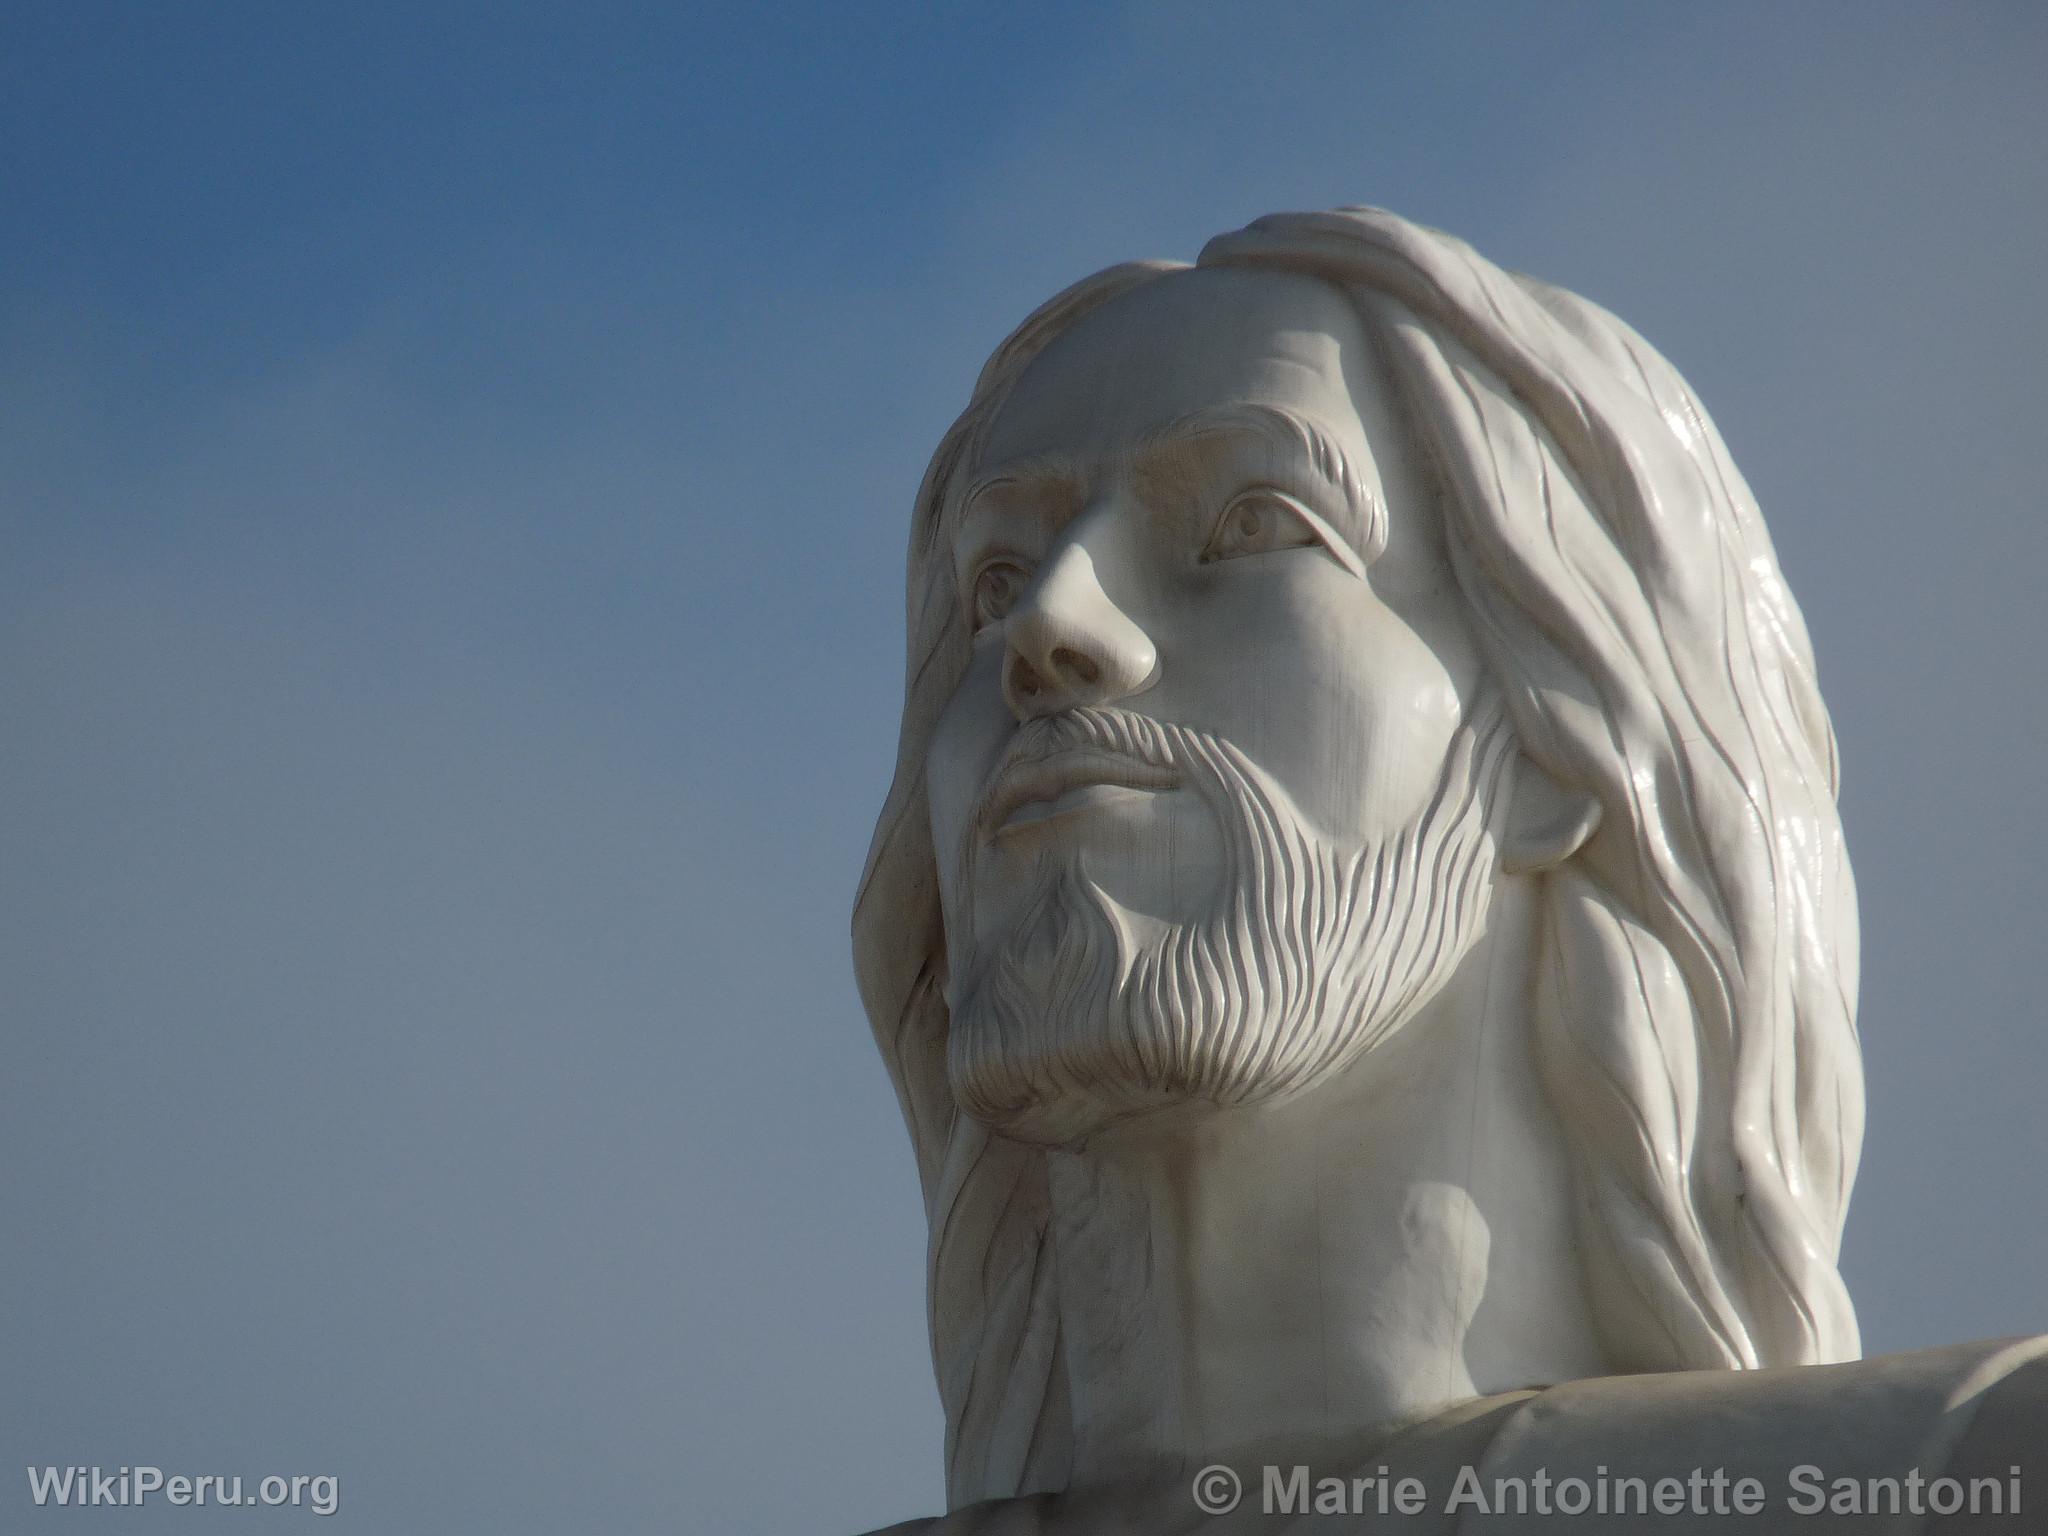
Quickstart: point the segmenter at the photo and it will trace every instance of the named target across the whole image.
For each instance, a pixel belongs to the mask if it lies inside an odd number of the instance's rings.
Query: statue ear
[[[1513,875],[1534,873],[1559,865],[1585,845],[1599,826],[1602,814],[1601,802],[1589,794],[1566,789],[1524,754],[1517,753],[1512,798],[1500,845],[1503,871]]]

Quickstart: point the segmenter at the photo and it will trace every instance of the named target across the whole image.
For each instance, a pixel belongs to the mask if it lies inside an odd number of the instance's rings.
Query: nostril
[[[1100,680],[1100,667],[1093,659],[1070,648],[1056,648],[1049,659],[1056,672],[1073,677],[1085,685],[1092,685]]]
[[[1028,698],[1037,696],[1041,690],[1041,680],[1037,672],[1021,658],[1016,658],[1012,664],[1011,686],[1019,696]]]

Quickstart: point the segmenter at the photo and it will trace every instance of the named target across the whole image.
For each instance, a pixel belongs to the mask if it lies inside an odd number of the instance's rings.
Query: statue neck
[[[1574,1256],[1566,1157],[1530,1049],[1529,967],[1534,903],[1528,881],[1508,879],[1497,887],[1487,929],[1445,989],[1400,1031],[1330,1081],[1278,1105],[1135,1121],[1048,1156],[1061,1334],[1072,1396],[1076,1487],[1195,1467],[1254,1447],[1314,1444],[1411,1417],[1461,1398],[1607,1373]]]

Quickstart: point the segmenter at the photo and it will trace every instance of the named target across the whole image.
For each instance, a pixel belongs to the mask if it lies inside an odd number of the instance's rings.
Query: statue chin
[[[1161,1129],[1197,1116],[1292,1098],[1333,1077],[1403,1022],[1405,1015],[1288,1017],[1283,999],[1305,991],[1314,952],[1288,949],[1242,920],[1167,926],[1142,948],[1129,940],[1138,924],[1101,889],[1069,873],[1049,883],[977,986],[955,1009],[948,1059],[952,1090],[963,1111],[998,1135],[1041,1147],[1072,1146],[1114,1126],[1142,1120]],[[1420,984],[1410,994],[1416,1007],[1429,995]]]
[[[1189,922],[1165,923],[1130,910],[1084,874],[1085,850],[1051,860],[1001,948],[982,962],[968,956],[970,983],[954,998],[947,1065],[954,1097],[968,1114],[1002,1135],[1042,1145],[1068,1144],[1127,1118],[1179,1109],[1239,1107],[1296,1095],[1331,1077],[1409,1019],[1454,972],[1482,925],[1497,866],[1489,820],[1513,744],[1498,707],[1490,702],[1458,735],[1424,815],[1378,847],[1343,849],[1313,826],[1282,787],[1229,743],[1191,730],[1141,718],[1113,722],[1125,732],[1143,731],[1149,758],[1172,765],[1224,826],[1225,869],[1208,912]]]

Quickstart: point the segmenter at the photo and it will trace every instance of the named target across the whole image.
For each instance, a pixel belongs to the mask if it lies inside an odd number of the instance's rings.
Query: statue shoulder
[[[1978,1506],[1995,1496],[2005,1514],[2024,1497],[2029,1474],[2048,1476],[2048,1335],[1953,1345],[1832,1365],[1740,1372],[1701,1371],[1591,1379],[1559,1385],[1530,1398],[1500,1426],[1476,1472],[1482,1482],[1574,1477],[1595,1481],[1676,1479],[1689,1485],[1696,1470],[1760,1484],[1764,1503],[1752,1528],[1775,1529],[1769,1516],[1792,1517],[1791,1529],[1813,1529],[1801,1515],[1890,1513],[1891,1501],[1930,1517],[1921,1530],[1942,1531],[1946,1488],[1929,1503],[1929,1487],[1942,1478],[1959,1485],[1967,1503],[1972,1482],[1996,1482],[1975,1492]],[[2034,1493],[2048,1510],[2048,1485]]]
[[[1658,1529],[1718,1528],[1733,1514],[1750,1531],[1811,1533],[1834,1526],[1811,1516],[1832,1516],[1854,1529],[1867,1516],[1921,1516],[1910,1527],[1930,1534],[2033,1526],[2004,1519],[2048,1510],[2048,1339],[2045,1335],[1948,1346],[1825,1366],[1599,1377],[1460,1403],[1393,1433],[1308,1449],[1269,1448],[1229,1460],[1241,1498],[1224,1519],[1206,1516],[1194,1506],[1194,1475],[1145,1487],[1000,1500],[889,1528],[876,1536],[1118,1536],[1137,1530],[1223,1535],[1239,1531],[1351,1529],[1406,1478],[1421,1489],[1421,1508],[1397,1525],[1403,1532],[1481,1532],[1494,1536],[1555,1529],[1561,1512],[1575,1532],[1637,1533],[1652,1514]],[[1318,1511],[1352,1521],[1318,1521]]]

